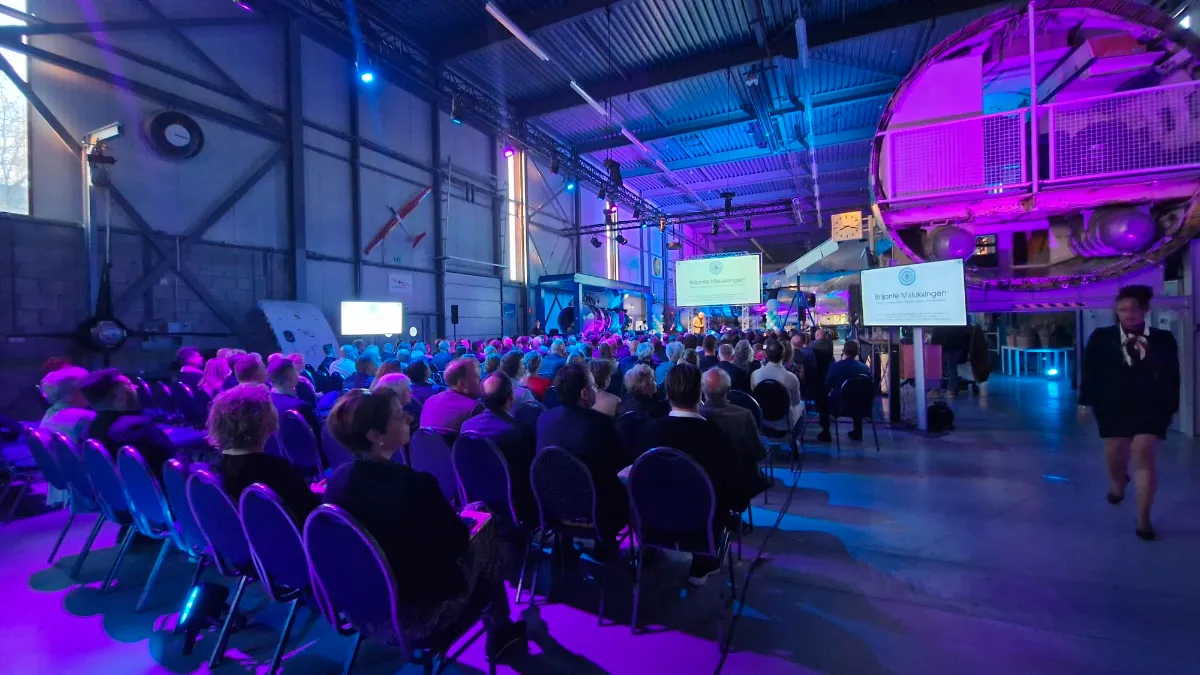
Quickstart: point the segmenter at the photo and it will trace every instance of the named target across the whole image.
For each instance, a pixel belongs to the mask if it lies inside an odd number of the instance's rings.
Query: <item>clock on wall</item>
[[[835,241],[846,241],[859,240],[863,237],[862,216],[861,212],[856,211],[837,214],[831,216],[831,239]]]
[[[190,159],[200,152],[204,143],[203,133],[198,123],[190,117],[180,112],[167,110],[156,113],[146,121],[146,132],[149,142],[156,152],[169,159],[180,160]]]

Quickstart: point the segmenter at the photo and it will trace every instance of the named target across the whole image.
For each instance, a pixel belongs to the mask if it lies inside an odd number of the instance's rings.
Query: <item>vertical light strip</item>
[[[518,266],[518,233],[519,229],[518,216],[518,178],[516,162],[522,156],[519,152],[507,158],[508,184],[508,226],[507,230],[508,242],[508,277],[510,281],[518,281],[521,277]]]

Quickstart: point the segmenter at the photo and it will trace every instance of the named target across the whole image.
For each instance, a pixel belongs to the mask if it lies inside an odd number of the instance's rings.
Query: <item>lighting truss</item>
[[[723,207],[711,210],[676,214],[661,214],[669,226],[698,223],[711,224],[714,219],[748,219],[761,216],[791,214],[791,200],[778,200],[771,202],[741,205],[733,207],[728,217]],[[642,228],[645,218],[618,221],[614,221],[615,227],[604,225],[588,225],[567,233],[573,235],[585,235]],[[658,215],[649,222],[656,222]]]

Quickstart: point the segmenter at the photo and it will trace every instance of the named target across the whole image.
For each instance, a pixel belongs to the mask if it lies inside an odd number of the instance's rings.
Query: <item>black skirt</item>
[[[1166,438],[1166,434],[1172,415],[1164,415],[1160,412],[1145,410],[1130,409],[1117,411],[1103,411],[1097,410],[1095,414],[1099,430],[1099,434],[1102,439],[1115,438],[1131,438],[1138,435],[1152,435],[1162,440]]]

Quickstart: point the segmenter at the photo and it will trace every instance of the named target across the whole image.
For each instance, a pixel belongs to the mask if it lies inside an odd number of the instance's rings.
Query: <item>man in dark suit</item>
[[[337,360],[335,350],[333,344],[324,344],[323,348],[324,357],[317,369],[318,372],[329,373],[329,367]]]
[[[820,424],[822,429],[818,435],[818,440],[822,442],[828,442],[832,440],[830,432],[830,422],[827,397],[825,388],[821,384],[825,381],[833,361],[833,343],[824,329],[818,329],[815,334],[815,338],[810,345],[816,366],[816,380],[810,383],[814,390],[808,393],[815,399],[820,415]],[[808,382],[808,374],[806,370],[806,382]]]
[[[857,358],[859,354],[859,346],[857,342],[847,341],[843,347],[842,359],[831,366],[823,384],[823,389],[828,397],[837,402],[842,385],[849,379],[858,375],[865,375],[870,376],[870,369]],[[852,429],[848,435],[851,440],[858,441],[862,439],[862,417],[852,418]]]
[[[702,339],[702,345],[703,353],[700,357],[699,362],[699,367],[702,372],[718,365],[719,359],[717,353],[717,340],[715,336],[707,335]]]
[[[702,383],[704,404],[698,409],[701,415],[719,426],[731,440],[738,459],[739,476],[746,500],[751,499],[769,487],[757,464],[767,457],[767,452],[754,415],[749,409],[729,403],[730,379],[723,369],[711,369],[703,374]]]
[[[478,361],[472,357],[464,357],[452,361],[447,367],[444,377],[448,389],[429,398],[424,402],[420,422],[421,427],[444,429],[459,432],[464,421],[484,410],[479,400],[481,380]]]
[[[556,380],[560,406],[545,411],[539,418],[537,428],[537,447],[538,453],[551,446],[562,448],[582,461],[589,468],[596,484],[599,526],[605,536],[611,539],[629,522],[629,505],[627,489],[616,475],[632,461],[618,436],[614,418],[591,409],[596,399],[596,386],[589,370],[583,363],[563,367]]]
[[[701,393],[701,372],[696,366],[682,362],[673,366],[666,377],[666,391],[672,409],[668,416],[654,420],[645,426],[639,434],[637,449],[639,454],[658,447],[670,447],[687,454],[698,463],[709,476],[716,496],[716,524],[719,529],[730,523],[730,511],[743,511],[749,503],[739,477],[737,454],[731,440],[715,422],[705,419],[699,412]],[[694,555],[688,577],[689,584],[703,585],[708,577],[720,571],[720,561],[714,557]]]
[[[272,388],[271,399],[281,418],[285,412],[292,410],[297,411],[311,427],[319,444],[321,437],[321,427],[313,406],[296,396],[296,387],[299,381],[299,375],[291,359],[275,357],[267,367],[268,380]]]
[[[727,374],[730,380],[732,389],[750,394],[752,390],[750,376],[748,372],[734,363],[734,346],[727,344],[721,344],[718,350],[719,361],[715,366]]]
[[[173,443],[151,418],[142,415],[135,390],[130,380],[115,369],[105,369],[91,374],[81,383],[79,389],[97,415],[88,429],[87,437],[99,441],[116,458],[119,448],[128,445],[138,450],[150,469],[161,478],[162,465],[177,454]]]
[[[512,482],[511,489],[515,508],[520,519],[527,522],[537,517],[537,508],[529,483],[529,471],[536,449],[536,434],[532,427],[514,418],[511,413],[514,403],[514,387],[511,379],[505,373],[493,373],[482,383],[484,411],[462,423],[462,433],[474,432],[494,443],[507,461]]]

